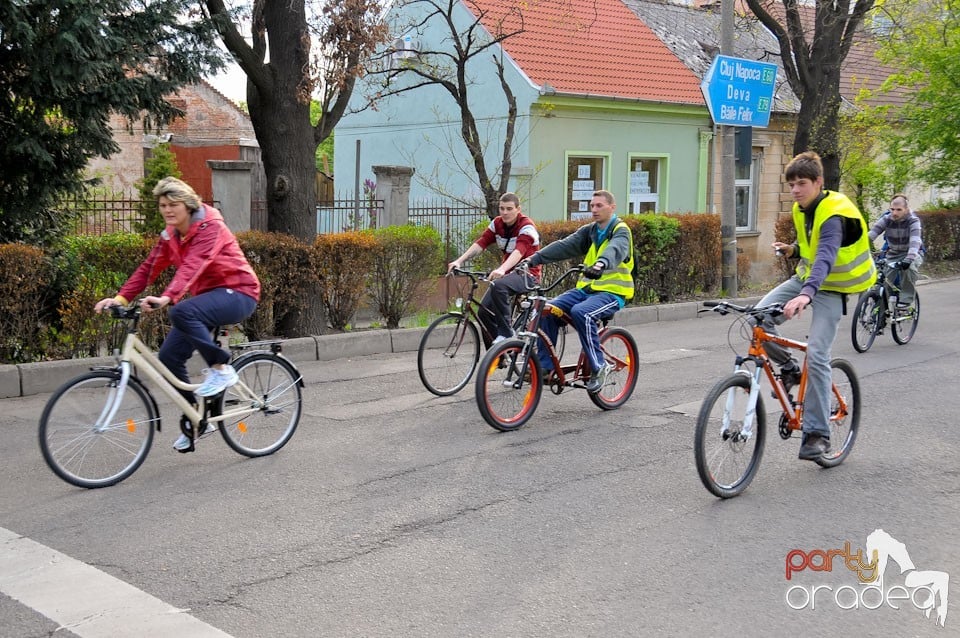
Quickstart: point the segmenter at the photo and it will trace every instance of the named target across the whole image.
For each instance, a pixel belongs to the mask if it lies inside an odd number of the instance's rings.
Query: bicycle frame
[[[130,321],[119,359],[120,380],[111,400],[107,401],[96,422],[96,428],[102,432],[112,421],[121,403],[131,376],[138,377],[143,375],[154,383],[156,387],[169,397],[193,425],[195,433],[203,420],[214,423],[220,423],[229,419],[241,418],[254,413],[263,407],[264,402],[251,391],[240,379],[231,392],[239,393],[243,407],[238,407],[216,415],[209,414],[207,398],[202,398],[197,409],[176,390],[193,392],[202,385],[186,383],[175,377],[156,355],[139,337],[136,333],[139,316],[115,313],[115,317]],[[138,372],[132,372],[135,366]]]
[[[789,349],[797,350],[806,354],[807,343],[766,332],[760,325],[754,325],[747,356],[737,356],[733,372],[748,375],[751,380],[751,389],[748,403],[750,407],[744,420],[743,432],[748,435],[752,435],[752,428],[755,417],[757,399],[760,389],[761,370],[765,372],[783,411],[786,427],[791,430],[802,430],[803,405],[807,382],[807,374],[806,359],[804,358],[801,377],[797,390],[797,398],[794,402],[783,385],[763,347],[764,343],[773,343]],[[846,398],[840,394],[834,385],[831,390],[839,406],[837,413],[831,416],[831,420],[841,420],[846,417],[848,410]],[[728,399],[723,419],[723,432],[729,427],[729,413],[732,408],[733,394]],[[754,370],[752,374],[743,367],[748,360],[754,364]]]

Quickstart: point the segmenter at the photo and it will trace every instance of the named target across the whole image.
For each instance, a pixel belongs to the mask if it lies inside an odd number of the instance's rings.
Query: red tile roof
[[[504,21],[504,30],[518,29],[521,23],[517,13],[522,13],[524,32],[503,40],[503,47],[529,78],[537,85],[549,84],[560,94],[606,96],[669,103],[704,105],[704,100],[699,87],[700,81],[621,0],[465,0],[465,5],[477,15],[483,14],[480,20],[489,31],[496,33],[498,24],[508,12],[515,12]]]

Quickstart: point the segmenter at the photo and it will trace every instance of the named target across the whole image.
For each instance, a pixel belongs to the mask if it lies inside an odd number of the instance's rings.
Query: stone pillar
[[[251,229],[252,170],[255,162],[239,160],[206,160],[212,172],[212,188],[214,200],[216,201],[228,227],[234,232],[246,231]]]
[[[393,225],[405,225],[409,219],[409,195],[411,178],[414,172],[413,167],[397,166],[373,166],[372,169],[376,178],[376,187],[375,198],[383,201],[384,207],[382,217],[378,222],[378,228]]]

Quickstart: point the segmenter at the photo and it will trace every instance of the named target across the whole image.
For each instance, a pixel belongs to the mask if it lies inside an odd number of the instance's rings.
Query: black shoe
[[[793,364],[782,368],[780,372],[780,379],[786,393],[792,397],[791,390],[799,384],[801,376],[801,371],[797,365]],[[774,398],[778,398],[775,391],[770,394]]]
[[[804,434],[804,441],[799,450],[798,458],[802,460],[815,460],[830,451],[830,442],[829,438],[818,434]]]

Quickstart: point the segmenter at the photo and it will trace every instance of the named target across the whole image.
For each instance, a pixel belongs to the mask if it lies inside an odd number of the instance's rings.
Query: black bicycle
[[[489,333],[479,318],[479,313],[485,312],[476,293],[481,281],[487,281],[489,273],[454,268],[450,274],[466,277],[469,282],[467,290],[453,301],[454,308],[434,320],[423,334],[418,349],[417,362],[420,379],[427,390],[438,396],[448,396],[459,392],[473,377],[480,358],[482,343],[492,343],[496,336]],[[524,295],[517,295],[512,306],[513,328],[515,333],[522,329],[520,310]],[[556,349],[562,354],[565,346],[566,330],[565,325],[558,335]]]
[[[861,295],[853,315],[851,333],[853,345],[857,352],[866,352],[889,323],[893,340],[898,344],[903,345],[909,342],[917,329],[920,315],[919,293],[915,290],[913,302],[908,305],[899,304],[901,270],[897,270],[892,282],[885,277],[885,266],[896,266],[898,262],[887,262],[883,257],[877,257],[876,264],[878,275],[876,283]]]

